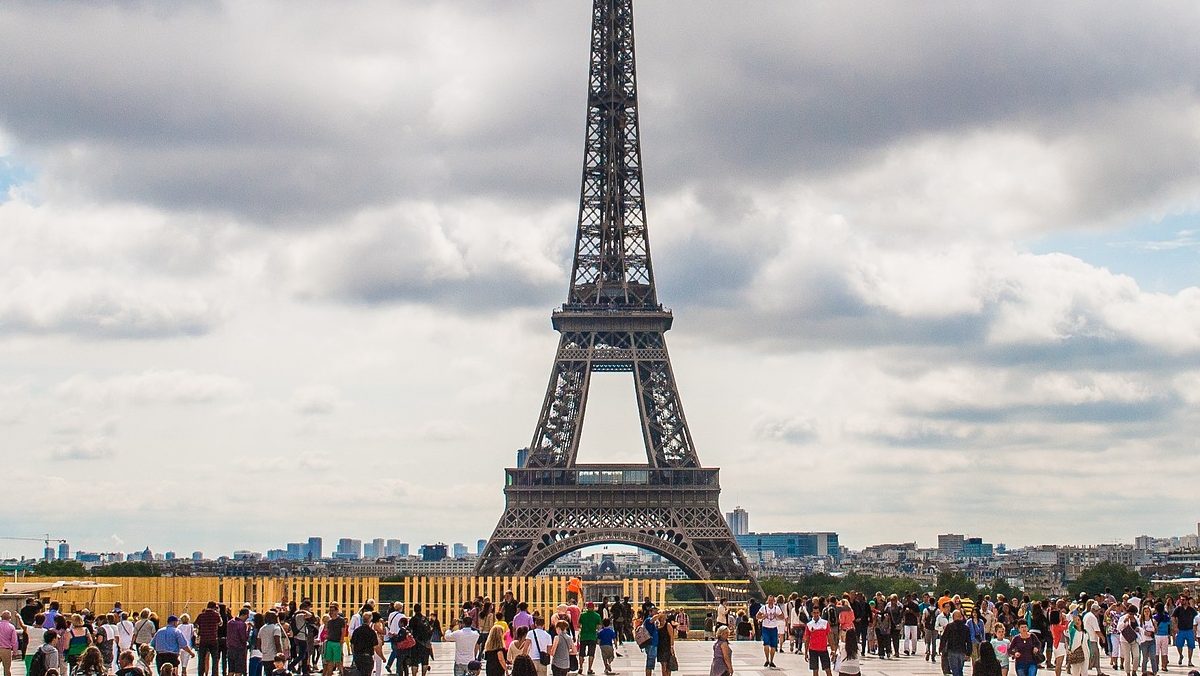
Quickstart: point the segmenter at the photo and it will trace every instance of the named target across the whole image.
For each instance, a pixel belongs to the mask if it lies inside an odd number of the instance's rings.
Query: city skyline
[[[270,1],[171,7],[10,3],[0,14],[0,414],[0,455],[9,483],[37,495],[105,502],[104,509],[52,510],[39,500],[19,500],[5,510],[16,536],[50,533],[99,552],[146,540],[177,551],[228,551],[284,533],[283,543],[357,524],[365,538],[402,530],[406,542],[476,542],[502,510],[504,469],[530,440],[556,338],[546,314],[563,299],[577,208],[589,2],[371,3],[347,10]],[[1101,13],[1026,1],[1001,8],[695,3],[642,2],[637,9],[646,199],[660,299],[675,312],[671,352],[699,458],[720,471],[726,510],[740,503],[761,531],[832,531],[852,545],[980,532],[999,543],[1102,542],[1191,529],[1195,475],[1200,414],[1200,163],[1200,88],[1192,52],[1200,11],[1191,6],[1114,6]],[[642,461],[645,455],[626,381],[595,374],[579,461]],[[815,479],[829,494],[798,496]]]

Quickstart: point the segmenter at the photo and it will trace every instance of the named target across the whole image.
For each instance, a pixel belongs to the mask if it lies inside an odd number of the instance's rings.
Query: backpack
[[[45,661],[45,652],[39,649],[34,654],[28,676],[44,676],[47,671]]]
[[[644,623],[639,625],[634,633],[634,638],[639,648],[644,648],[650,644],[651,640],[651,636]]]
[[[393,638],[397,650],[408,650],[412,648],[416,645],[416,640],[412,634],[406,627],[399,627]]]

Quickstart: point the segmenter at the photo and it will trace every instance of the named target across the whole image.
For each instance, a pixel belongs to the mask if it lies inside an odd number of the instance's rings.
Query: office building
[[[748,512],[739,506],[738,506],[731,512],[726,513],[726,518],[728,525],[734,536],[745,535],[749,533]]]
[[[384,554],[385,557],[396,557],[401,556],[401,546],[403,543],[397,539],[389,539],[385,541]]]
[[[288,559],[288,551],[285,549],[268,549],[266,555],[267,561],[278,561]]]
[[[464,543],[453,543],[453,558],[457,559],[461,559],[466,558],[468,549]]]
[[[65,561],[70,559],[70,548],[68,543],[64,542],[59,543],[57,550],[57,559]]]
[[[164,559],[167,561],[172,561],[176,559],[176,552],[167,550],[164,554]]]
[[[989,543],[984,543],[980,537],[970,537],[965,540],[964,545],[960,553],[961,557],[968,558],[991,558],[993,555],[993,545]]]
[[[406,557],[410,556],[410,547],[409,543],[400,543],[398,556],[402,557]]]
[[[384,538],[374,538],[370,544],[370,553],[367,553],[366,549],[367,545],[364,545],[364,558],[371,559],[383,558],[386,554],[386,546]]]
[[[194,562],[198,562],[203,560],[203,553],[200,551],[193,551],[191,557]]]
[[[433,562],[445,560],[448,555],[448,549],[446,544],[442,543],[422,545],[420,549],[420,556],[422,561]]]
[[[323,558],[323,541],[321,537],[309,537],[307,543],[307,548],[304,559],[309,560],[319,560]]]
[[[839,534],[832,532],[773,532],[771,533],[749,533],[736,536],[736,540],[745,554],[752,562],[778,558],[829,557],[835,560],[840,560]]]
[[[306,558],[305,551],[307,547],[306,543],[297,543],[287,543],[286,548],[286,558],[289,560],[302,560]]]
[[[955,557],[962,551],[965,543],[965,536],[961,534],[938,534],[938,551],[941,556],[948,557]]]
[[[483,552],[486,547],[487,541],[486,539],[478,539],[476,545],[476,556],[482,556]]]
[[[333,558],[354,560],[362,558],[363,553],[362,540],[347,538],[340,538]]]

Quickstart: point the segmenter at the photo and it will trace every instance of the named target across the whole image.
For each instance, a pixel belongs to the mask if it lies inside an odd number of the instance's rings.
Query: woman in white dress
[[[194,648],[194,627],[189,614],[185,612],[181,614],[179,623],[177,627],[179,631],[183,634],[188,646]],[[185,651],[180,653],[179,657],[180,661],[180,672],[181,676],[188,676],[188,666],[191,659],[191,654]]]

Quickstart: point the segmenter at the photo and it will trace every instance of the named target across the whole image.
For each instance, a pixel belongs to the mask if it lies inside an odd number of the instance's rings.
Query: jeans
[[[218,643],[214,643],[200,642],[197,647],[198,666],[199,668],[197,676],[205,676],[208,672],[213,676],[219,676],[220,651]]]
[[[251,656],[248,661],[248,676],[262,676],[262,657]]]
[[[1140,668],[1142,673],[1151,672],[1157,675],[1159,668],[1159,661],[1157,658],[1155,641],[1147,641],[1141,643],[1141,664]]]
[[[308,655],[308,646],[306,640],[300,639],[292,641],[292,653],[291,658],[288,664],[288,669],[294,673],[310,674]],[[212,676],[218,676],[215,672]]]
[[[657,645],[648,645],[644,648],[646,657],[646,670],[655,670],[657,657]]]
[[[947,664],[953,676],[963,676],[964,665],[966,661],[966,655],[959,652],[949,652],[945,655]]]
[[[397,641],[390,642],[391,648],[391,652],[384,668],[388,671],[391,671],[393,664],[399,661],[402,669],[404,665],[401,659],[402,655],[400,650],[397,647],[399,642]],[[460,665],[455,664],[455,670]],[[456,671],[455,676],[458,676]]]
[[[1017,676],[1036,676],[1038,669],[1037,663],[1024,663],[1026,664],[1017,663],[1015,667]]]

